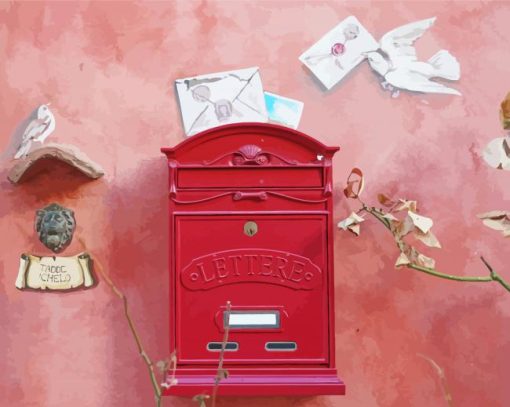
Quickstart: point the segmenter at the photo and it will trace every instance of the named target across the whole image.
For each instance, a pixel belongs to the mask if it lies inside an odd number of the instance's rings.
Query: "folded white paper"
[[[340,23],[300,56],[299,60],[308,67],[328,90],[342,79],[366,57],[363,53],[379,49],[379,44],[354,16],[349,16]]]
[[[204,130],[224,124],[243,122],[267,122],[268,119],[261,80],[258,67],[210,74],[176,80],[176,86],[186,135],[190,136]]]

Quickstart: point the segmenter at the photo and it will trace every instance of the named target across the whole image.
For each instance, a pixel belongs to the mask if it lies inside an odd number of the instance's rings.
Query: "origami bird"
[[[37,110],[35,117],[28,121],[28,125],[24,131],[22,136],[20,145],[14,157],[16,159],[20,158],[27,155],[32,145],[32,142],[37,141],[41,143],[55,130],[55,118],[48,105],[41,105]]]
[[[387,33],[380,40],[378,50],[364,53],[368,59],[371,68],[385,79],[381,84],[384,89],[392,91],[392,97],[398,97],[400,89],[428,93],[436,93],[462,95],[457,90],[431,80],[431,78],[441,78],[449,80],[458,80],[460,76],[460,67],[458,61],[446,50],[440,50],[426,62],[419,61],[413,44],[434,24],[436,17],[427,19],[414,22],[398,27]]]

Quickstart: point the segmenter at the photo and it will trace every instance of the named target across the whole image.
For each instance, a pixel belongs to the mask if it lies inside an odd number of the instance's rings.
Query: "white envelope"
[[[354,16],[349,16],[327,33],[323,37],[300,56],[299,60],[309,68],[328,90],[342,79],[366,57],[363,53],[379,49],[379,44],[373,37]]]
[[[243,122],[267,122],[268,118],[262,85],[258,67],[210,74],[176,80],[176,86],[186,135],[190,136],[204,130],[224,124]]]

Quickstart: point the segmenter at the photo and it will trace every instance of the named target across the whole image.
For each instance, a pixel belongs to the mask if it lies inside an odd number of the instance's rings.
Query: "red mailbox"
[[[218,127],[193,136],[173,148],[163,148],[169,163],[170,275],[170,348],[177,350],[177,384],[167,389],[166,394],[191,395],[212,392],[225,327],[230,328],[223,361],[230,377],[221,381],[218,393],[226,395],[292,395],[345,394],[345,385],[337,376],[335,365],[333,280],[332,177],[331,160],[338,147],[328,147],[301,132],[270,124],[244,123]],[[232,304],[230,313],[225,313],[227,300]]]

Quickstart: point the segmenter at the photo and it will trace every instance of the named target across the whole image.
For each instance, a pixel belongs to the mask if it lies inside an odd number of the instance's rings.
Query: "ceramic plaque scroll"
[[[90,256],[86,253],[82,253],[77,255],[68,257],[38,256],[27,254],[21,254],[17,279],[15,284],[18,289],[23,289],[27,288],[43,290],[68,290],[83,286],[88,287],[92,286],[94,282],[90,269]]]

